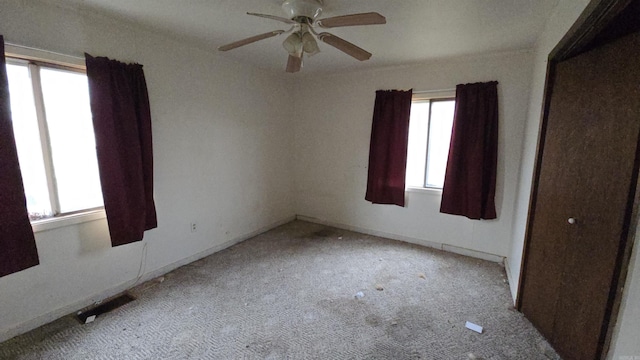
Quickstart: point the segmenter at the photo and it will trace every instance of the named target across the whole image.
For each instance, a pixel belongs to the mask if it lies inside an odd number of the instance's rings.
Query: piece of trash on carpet
[[[360,291],[356,293],[354,297],[357,299],[363,298],[364,297],[364,293],[361,291]]]
[[[483,327],[473,323],[467,321],[465,325],[465,327],[471,330],[481,334],[483,331]]]
[[[379,291],[383,291],[384,289],[382,285],[378,284],[376,284],[375,287],[375,289]]]
[[[418,276],[419,278],[426,279],[426,275],[423,273],[419,273]]]

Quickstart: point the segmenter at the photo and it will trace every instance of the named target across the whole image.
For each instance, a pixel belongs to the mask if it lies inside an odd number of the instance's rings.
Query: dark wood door
[[[521,310],[565,359],[595,359],[599,354],[606,330],[607,306],[611,307],[610,295],[622,242],[626,237],[636,176],[637,149],[640,127],[640,34],[636,33],[557,64],[542,150],[533,210],[530,219],[521,292]]]

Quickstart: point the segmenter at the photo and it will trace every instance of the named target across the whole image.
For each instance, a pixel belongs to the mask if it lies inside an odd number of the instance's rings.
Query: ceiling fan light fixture
[[[305,53],[309,54],[311,56],[316,54],[320,52],[317,42],[313,36],[308,32],[307,32],[302,35],[301,40],[303,45],[303,49]]]
[[[283,43],[284,48],[290,55],[299,57],[303,50],[303,43],[299,33],[294,32],[285,39]]]

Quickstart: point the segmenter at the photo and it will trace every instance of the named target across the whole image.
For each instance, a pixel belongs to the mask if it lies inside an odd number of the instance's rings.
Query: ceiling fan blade
[[[295,73],[300,71],[302,66],[302,56],[298,57],[293,55],[289,55],[289,56],[286,68],[286,72],[291,73]]]
[[[279,35],[286,31],[281,30],[277,30],[266,33],[258,35],[241,40],[225,45],[218,47],[218,51],[226,51],[230,50],[262,40]]]
[[[368,60],[372,55],[372,54],[361,48],[343,39],[328,33],[324,32],[319,34],[318,33],[318,38],[322,41],[351,56],[358,60],[363,61]]]
[[[375,12],[370,12],[368,13],[364,13],[339,16],[322,19],[317,22],[320,27],[325,28],[330,28],[350,26],[370,25],[381,24],[386,24],[386,18],[380,14]]]
[[[298,24],[296,21],[289,19],[277,16],[272,15],[255,13],[247,12],[248,15],[265,18],[278,21],[285,23],[294,25]]]

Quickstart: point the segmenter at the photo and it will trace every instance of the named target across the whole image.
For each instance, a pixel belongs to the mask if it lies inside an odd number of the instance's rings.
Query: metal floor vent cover
[[[77,320],[82,324],[90,322],[98,316],[111,311],[131,302],[135,300],[135,297],[128,293],[124,293],[90,309],[84,311],[80,311],[77,315]]]

